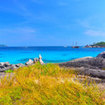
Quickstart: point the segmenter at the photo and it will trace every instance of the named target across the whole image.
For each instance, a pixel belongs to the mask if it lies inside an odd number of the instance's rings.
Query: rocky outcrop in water
[[[34,58],[34,60],[30,59],[25,63],[25,65],[21,63],[17,64],[11,64],[8,62],[1,62],[0,65],[0,72],[3,72],[10,69],[11,70],[17,69],[21,67],[32,65],[39,61],[41,64],[45,64],[44,63],[42,59],[41,55],[39,55],[39,58]]]
[[[98,55],[97,56],[97,57],[104,58],[105,58],[105,52],[103,52]]]
[[[86,58],[82,58],[74,60],[67,62],[58,64],[61,66],[70,67],[75,67],[73,68],[80,67],[81,67],[93,69],[101,69],[105,68],[105,59],[104,58],[96,57],[95,58],[89,57],[84,57]]]

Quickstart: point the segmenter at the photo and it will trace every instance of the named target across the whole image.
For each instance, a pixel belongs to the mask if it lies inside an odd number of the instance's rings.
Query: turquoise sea
[[[90,56],[94,57],[98,55],[100,53],[104,51],[105,51],[105,48],[81,48],[83,47],[76,49],[69,47],[0,47],[0,62],[10,62],[11,64],[24,63],[27,61],[28,61],[28,59],[38,58],[39,54],[41,54],[44,62],[47,63],[56,63],[69,61],[74,59],[83,57]]]

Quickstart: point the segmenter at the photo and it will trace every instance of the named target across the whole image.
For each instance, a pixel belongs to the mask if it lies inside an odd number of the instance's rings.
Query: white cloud
[[[86,36],[87,35],[94,36],[105,36],[105,31],[101,31],[93,30],[89,30],[85,31]]]
[[[84,31],[83,32],[85,35],[97,37],[105,37],[105,23],[102,21],[100,21],[99,17],[95,15],[91,16],[90,16],[82,20],[77,20],[78,24],[82,27]]]

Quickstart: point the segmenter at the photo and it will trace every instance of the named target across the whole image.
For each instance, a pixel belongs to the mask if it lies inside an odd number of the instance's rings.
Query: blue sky
[[[78,45],[83,45],[88,44],[99,41],[105,41],[105,0],[0,0],[0,44],[5,44],[11,46],[58,46],[73,45],[74,42],[78,42]]]

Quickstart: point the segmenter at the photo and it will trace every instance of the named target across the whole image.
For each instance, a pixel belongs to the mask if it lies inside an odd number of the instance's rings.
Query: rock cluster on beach
[[[82,74],[89,75],[93,77],[104,78],[105,80],[105,69],[104,71],[105,67],[105,52],[100,53],[97,57],[86,57],[74,60],[67,62],[58,64],[62,67],[62,66],[65,67],[71,67],[76,68],[77,72],[78,70],[80,74]]]
[[[44,62],[43,63],[42,58],[40,54],[39,57],[40,58],[34,58],[34,60],[29,59],[25,64],[20,63],[18,64],[11,64],[8,62],[1,62],[0,65],[0,72],[3,72],[7,70],[12,70],[16,69],[20,67],[29,66],[27,65],[32,65],[39,61],[43,66]]]

